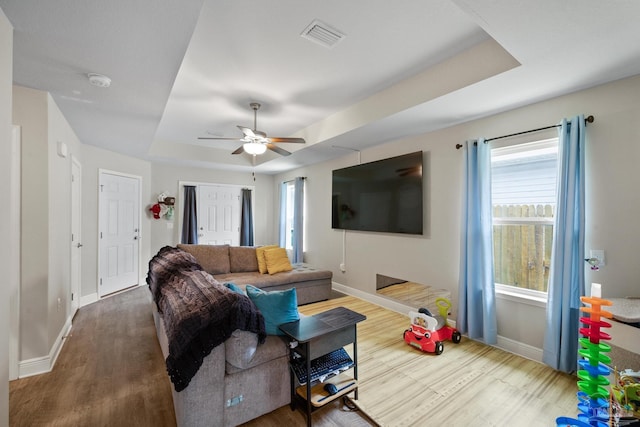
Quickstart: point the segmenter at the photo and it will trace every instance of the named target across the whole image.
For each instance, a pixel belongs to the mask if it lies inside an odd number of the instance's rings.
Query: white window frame
[[[548,292],[545,292],[508,285],[495,282],[494,284],[496,297],[501,299],[513,301],[539,307],[546,307],[548,300]],[[532,145],[538,146],[536,149],[543,150],[558,146],[558,137],[549,138],[493,148],[492,150],[499,150],[508,155],[516,156],[520,153],[530,151]],[[507,219],[493,220],[491,225],[522,225],[541,224],[554,226],[556,221],[552,218],[550,219],[540,218],[532,218],[529,220],[524,220],[517,218]]]
[[[288,214],[293,212],[293,207],[294,199],[293,195],[294,187],[294,180],[282,182],[283,189],[282,193],[285,198],[284,211],[280,213],[283,216],[282,223],[285,227],[283,231],[284,235],[284,247],[288,252],[292,252],[293,248],[291,240],[293,232],[293,217],[290,218]],[[287,224],[289,224],[289,220],[291,220],[291,226],[287,228]]]

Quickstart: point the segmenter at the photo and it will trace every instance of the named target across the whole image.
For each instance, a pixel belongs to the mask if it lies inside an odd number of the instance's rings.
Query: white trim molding
[[[21,243],[20,233],[21,227],[21,152],[21,127],[14,124],[12,129],[11,156],[11,173],[8,215],[9,227],[8,245],[12,248],[10,255],[10,265],[14,266],[8,270],[9,294],[9,326],[9,380],[13,380],[19,377],[20,320],[20,299],[21,277],[20,265]]]
[[[80,299],[79,304],[80,302],[80,308],[98,301],[99,300],[97,292],[96,293],[88,294],[90,295],[81,296]]]
[[[409,311],[414,311],[417,309],[401,303],[363,291],[335,282],[332,282],[332,288],[336,291],[341,293],[359,298],[366,301],[383,307],[398,313],[406,315],[409,320]]]
[[[523,357],[534,361],[542,363],[543,350],[539,348],[517,341],[498,335],[496,347],[506,351]]]
[[[35,358],[19,362],[19,378],[27,377],[49,372],[52,370],[64,344],[64,342],[71,330],[72,326],[72,317],[70,316],[66,321],[50,351],[48,356]]]

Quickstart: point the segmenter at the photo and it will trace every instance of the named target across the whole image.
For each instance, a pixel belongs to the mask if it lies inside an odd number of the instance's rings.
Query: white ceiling
[[[230,155],[241,144],[236,141],[201,141],[198,136],[241,137],[236,125],[253,127],[253,113],[248,103],[259,101],[258,128],[271,136],[305,137],[307,144],[281,144],[294,154],[285,158],[270,152],[257,158],[256,172],[273,173],[344,155],[348,149],[361,149],[405,136],[419,134],[640,73],[640,1],[557,0],[403,0],[397,3],[384,0],[283,0],[268,2],[257,0],[109,0],[0,0],[0,6],[14,26],[14,83],[50,92],[82,142],[147,160],[238,170],[254,170],[249,154]],[[330,49],[299,36],[315,18],[344,33],[346,37]],[[86,73],[102,73],[113,79],[110,89],[90,86]]]

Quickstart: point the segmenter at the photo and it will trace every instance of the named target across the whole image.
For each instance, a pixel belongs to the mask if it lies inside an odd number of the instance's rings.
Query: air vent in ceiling
[[[323,22],[315,19],[301,34],[302,37],[326,47],[331,48],[344,39],[345,35],[336,29]]]

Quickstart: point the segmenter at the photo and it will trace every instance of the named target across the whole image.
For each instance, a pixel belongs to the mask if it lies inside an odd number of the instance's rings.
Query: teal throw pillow
[[[232,291],[242,295],[246,296],[246,294],[243,289],[234,283],[228,282],[223,285]]]
[[[260,311],[265,319],[265,327],[267,335],[284,335],[277,326],[281,324],[299,320],[299,315],[297,305],[297,298],[296,289],[292,288],[288,290],[270,291],[265,291],[251,285],[246,285],[246,291],[248,296]]]

